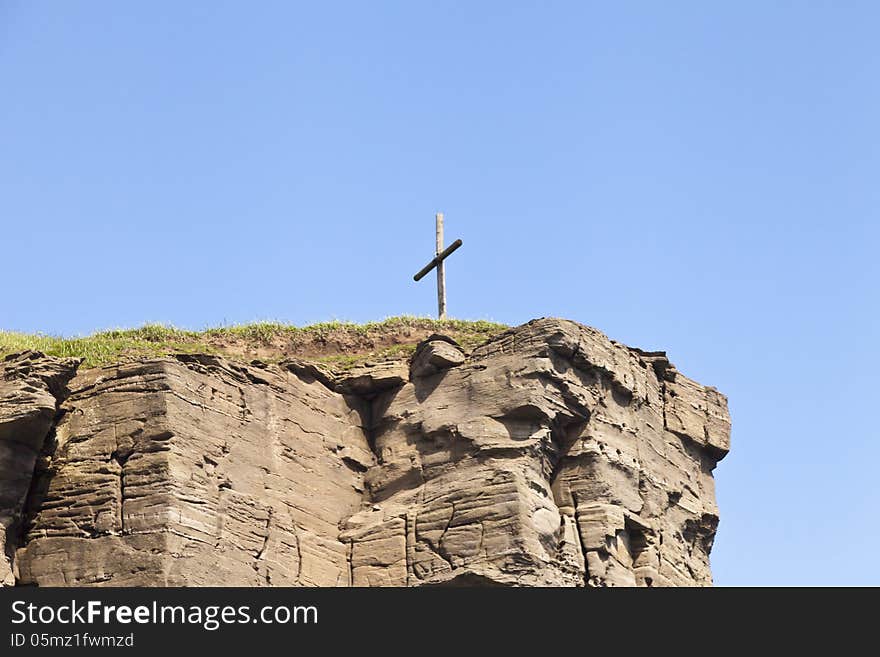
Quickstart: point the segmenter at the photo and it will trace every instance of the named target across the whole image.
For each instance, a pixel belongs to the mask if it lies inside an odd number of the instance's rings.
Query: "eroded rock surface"
[[[48,359],[35,352],[25,352],[7,357],[0,364],[0,549],[0,585],[11,585],[15,583],[13,568],[14,555],[22,533],[24,507],[31,484],[37,459],[55,422],[60,402],[67,393],[65,385],[73,376],[80,361],[69,359]]]
[[[729,449],[729,419],[724,396],[679,374],[662,352],[644,352],[612,342],[596,330],[565,320],[543,319],[515,328],[468,354],[447,337],[430,335],[408,360],[362,366],[343,373],[305,362],[241,365],[213,356],[187,355],[76,372],[78,363],[27,353],[5,359],[0,370],[0,521],[5,549],[0,575],[6,584],[79,585],[403,586],[465,584],[581,586],[710,585],[709,555],[718,521],[711,470]]]

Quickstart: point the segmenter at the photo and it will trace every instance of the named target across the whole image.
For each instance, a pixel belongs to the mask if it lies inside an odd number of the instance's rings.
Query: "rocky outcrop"
[[[11,585],[15,583],[12,565],[22,532],[22,513],[32,481],[38,457],[51,433],[59,412],[59,405],[66,393],[66,384],[73,376],[80,361],[68,359],[48,359],[35,352],[26,352],[8,357],[0,365],[0,545],[2,552],[0,559],[0,585]]]
[[[710,585],[709,555],[718,521],[711,470],[729,449],[729,419],[724,396],[677,373],[664,354],[628,348],[589,328],[566,320],[543,319],[515,328],[468,353],[447,337],[430,335],[409,359],[365,365],[343,372],[301,361],[243,366],[215,356],[186,355],[77,371],[78,362],[26,353],[0,363],[0,525],[6,542],[0,573],[6,583],[47,586],[69,585],[396,586],[481,584],[561,586]]]

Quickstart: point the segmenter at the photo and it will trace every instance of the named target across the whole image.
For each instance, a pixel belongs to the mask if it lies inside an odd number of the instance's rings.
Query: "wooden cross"
[[[427,265],[414,275],[414,280],[418,281],[436,267],[437,273],[438,315],[438,319],[442,320],[446,318],[446,304],[445,281],[444,260],[462,245],[462,240],[458,239],[444,250],[443,245],[443,214],[438,212],[435,216],[436,220],[436,247],[435,256]]]

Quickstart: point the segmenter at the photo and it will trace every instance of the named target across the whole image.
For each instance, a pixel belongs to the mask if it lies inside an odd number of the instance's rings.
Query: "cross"
[[[444,250],[443,245],[443,214],[438,212],[435,216],[436,222],[436,247],[435,256],[427,265],[414,275],[414,280],[418,281],[436,267],[437,271],[438,319],[442,320],[446,319],[446,304],[445,281],[444,260],[462,245],[462,240],[458,239]]]

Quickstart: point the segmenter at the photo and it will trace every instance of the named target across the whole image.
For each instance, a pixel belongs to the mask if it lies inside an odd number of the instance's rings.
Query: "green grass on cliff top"
[[[351,366],[362,360],[396,356],[411,350],[425,333],[436,332],[450,336],[466,347],[473,347],[505,330],[507,326],[487,321],[443,320],[409,316],[401,316],[364,324],[335,321],[300,327],[274,322],[260,322],[191,331],[161,324],[147,324],[139,328],[102,331],[85,337],[68,338],[41,334],[28,334],[0,330],[0,356],[27,350],[35,350],[51,356],[84,358],[84,366],[100,366],[122,361],[162,356],[174,353],[210,353],[243,358],[242,351],[260,350],[261,360],[279,360],[285,357],[322,352],[313,359],[343,366]],[[341,345],[334,354],[333,344]]]

